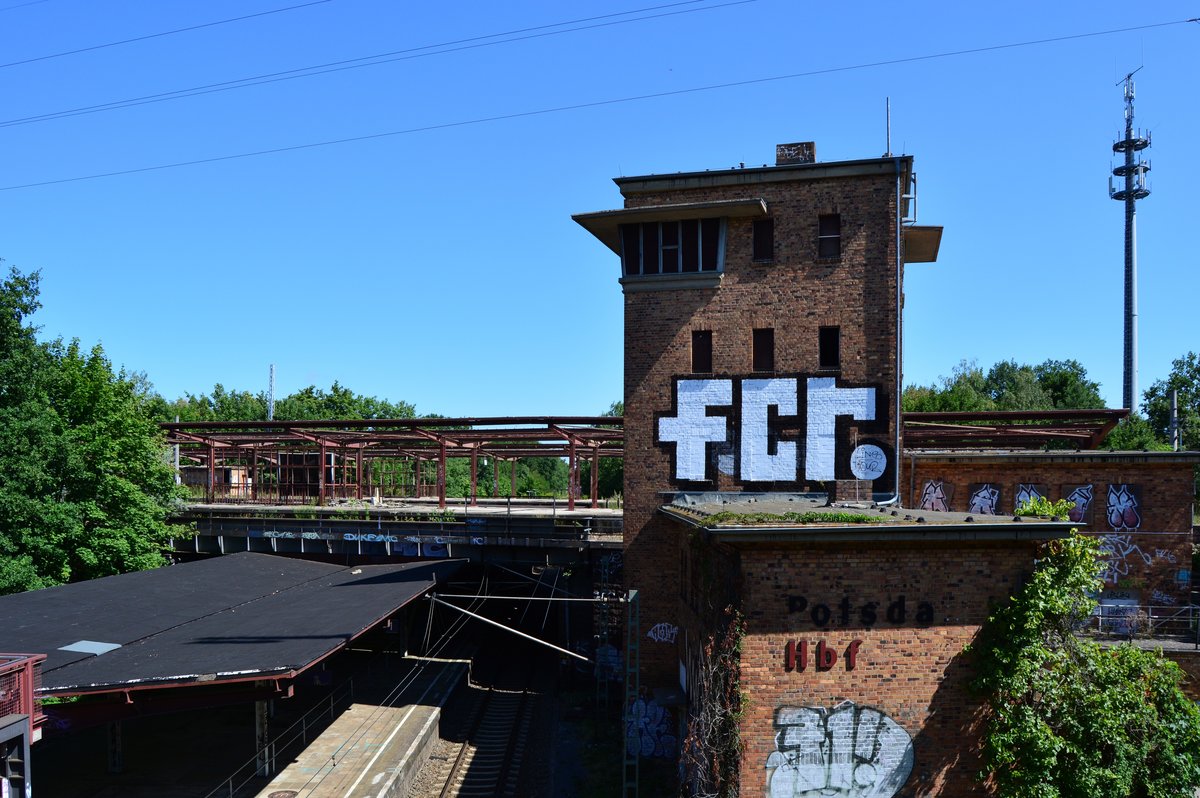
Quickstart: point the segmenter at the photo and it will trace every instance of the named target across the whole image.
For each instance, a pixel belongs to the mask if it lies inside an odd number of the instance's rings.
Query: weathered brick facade
[[[683,686],[691,718],[715,697],[705,691],[704,651],[736,610],[746,619],[738,673],[749,704],[741,722],[741,795],[960,796],[986,792],[977,781],[980,704],[967,690],[972,671],[965,650],[987,618],[991,603],[1009,596],[1031,570],[1040,542],[1067,534],[1063,524],[1013,519],[1013,497],[1022,485],[1054,500],[1091,485],[1091,525],[1124,560],[1148,558],[1124,586],[1178,599],[1190,551],[1191,460],[1091,452],[991,454],[900,453],[897,439],[903,261],[934,260],[940,229],[901,226],[913,161],[904,157],[618,179],[625,208],[574,217],[622,257],[625,304],[624,576],[640,597],[642,630],[640,720],[649,719],[650,690],[669,704],[671,689]],[[881,526],[773,529],[757,536],[734,524],[725,531],[663,508],[682,494],[713,505],[783,494],[865,492],[894,506],[921,507],[930,481],[940,482],[944,511],[969,511],[973,493],[996,500],[997,516],[931,518],[934,511],[898,510]],[[695,248],[706,247],[701,221],[685,228],[688,220],[720,220],[720,262],[687,262],[683,240],[699,228]],[[677,729],[657,709],[653,729],[633,717],[632,738],[657,755]],[[831,230],[837,230],[837,257],[817,257]],[[831,366],[824,335],[836,327],[837,363]],[[773,346],[766,366],[757,352],[763,331]],[[763,253],[762,223],[771,224],[773,247]],[[687,763],[684,775],[688,784],[697,767]]]
[[[672,476],[670,450],[655,443],[655,418],[675,408],[674,378],[692,373],[692,331],[712,331],[712,375],[752,375],[752,330],[774,329],[774,374],[835,376],[840,384],[876,386],[885,417],[870,425],[870,438],[894,442],[897,333],[896,199],[898,182],[906,178],[911,158],[801,167],[782,167],[618,180],[627,209],[751,198],[762,199],[774,224],[773,260],[757,263],[752,256],[752,218],[726,218],[724,260],[719,286],[645,290],[634,280],[625,280],[625,571],[628,584],[639,588],[646,625],[677,621],[678,532],[675,524],[656,516],[664,492],[679,486]],[[649,683],[672,684],[677,678],[675,647],[652,645],[642,649],[643,676]],[[818,216],[835,213],[841,218],[841,255],[836,258],[817,258]],[[820,370],[817,332],[823,325],[840,327],[840,369]],[[718,471],[710,483],[689,486],[722,491],[769,490],[778,486],[768,483],[746,484]],[[849,423],[840,432],[856,439],[859,425]]]
[[[906,503],[908,507],[973,512],[986,503],[974,495],[984,491],[998,491],[996,512],[1011,516],[1021,487],[1032,488],[1052,500],[1071,499],[1080,504],[1071,520],[1077,520],[1081,530],[1100,537],[1107,565],[1105,598],[1135,600],[1138,604],[1163,606],[1188,603],[1190,590],[1193,484],[1192,467],[1200,458],[1187,454],[1140,452],[912,452],[905,454]]]
[[[910,540],[896,543],[804,545],[750,548],[741,552],[743,602],[748,616],[741,671],[750,701],[741,730],[746,747],[741,767],[741,795],[790,794],[784,790],[769,791],[771,779],[784,779],[768,766],[791,708],[819,707],[831,710],[846,702],[880,711],[911,736],[913,768],[898,796],[933,795],[960,796],[982,792],[973,777],[980,766],[975,745],[982,706],[966,689],[972,673],[964,649],[987,617],[990,602],[1006,599],[1032,568],[1034,544],[922,543]],[[787,642],[808,643],[808,667],[787,669]],[[832,668],[822,669],[814,659],[818,642],[833,648],[838,658]],[[815,624],[812,610],[819,604],[831,608],[828,623]],[[886,614],[903,597],[906,606],[903,622]],[[863,625],[862,607],[874,602],[875,624]],[[923,623],[915,617],[923,603],[933,610],[933,621]],[[853,670],[849,669],[847,649],[858,640]],[[858,731],[867,740],[868,728]]]

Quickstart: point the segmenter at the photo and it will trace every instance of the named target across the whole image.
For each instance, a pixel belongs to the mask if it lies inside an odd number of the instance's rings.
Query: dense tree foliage
[[[161,434],[153,421],[144,376],[115,373],[99,345],[86,353],[77,341],[38,343],[27,318],[38,309],[38,274],[24,275],[13,269],[0,287],[0,593],[9,593],[162,565],[170,528],[166,521],[177,491]]]
[[[415,414],[415,406],[406,402],[393,402],[357,394],[335,381],[328,391],[313,386],[309,386],[276,401],[274,419],[281,420],[359,419],[381,419],[412,418]],[[269,399],[265,392],[231,391],[218,382],[210,394],[193,395],[189,393],[171,403],[159,399],[154,406],[160,421],[171,421],[178,417],[180,421],[245,421],[266,420]]]
[[[1200,359],[1194,351],[1173,361],[1171,372],[1166,379],[1157,380],[1144,393],[1143,405],[1149,424],[1158,438],[1165,442],[1169,442],[1170,391],[1175,388],[1178,392],[1178,409],[1182,432],[1182,448],[1189,450],[1200,450]]]
[[[907,386],[902,395],[903,410],[911,412],[992,411],[1103,408],[1104,404],[1098,383],[1087,379],[1086,369],[1075,360],[1048,360],[1036,366],[1018,364],[1013,361],[1000,361],[985,374],[976,364],[964,361],[957,366],[951,376],[943,379],[941,385]]]
[[[990,706],[984,745],[986,771],[980,775],[991,780],[1001,798],[1124,798],[1131,796],[1185,796],[1200,782],[1200,710],[1179,690],[1184,672],[1160,653],[1125,644],[1105,648],[1076,634],[1080,623],[1092,612],[1100,585],[1097,540],[1079,535],[1049,544],[1031,579],[1010,602],[990,617],[973,649],[979,676],[973,684]]]

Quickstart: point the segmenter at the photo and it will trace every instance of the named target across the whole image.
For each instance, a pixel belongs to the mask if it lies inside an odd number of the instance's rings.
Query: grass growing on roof
[[[730,524],[740,525],[779,524],[869,524],[880,523],[885,520],[882,516],[840,511],[821,511],[789,512],[780,514],[766,513],[745,513],[725,511],[706,517],[704,526],[709,527]]]

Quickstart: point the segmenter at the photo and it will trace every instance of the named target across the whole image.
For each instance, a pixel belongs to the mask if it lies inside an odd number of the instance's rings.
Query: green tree
[[[144,377],[115,373],[100,347],[84,352],[77,341],[39,344],[26,318],[38,309],[38,274],[23,275],[13,269],[0,290],[0,593],[9,593],[162,565],[164,547],[172,532],[166,520],[177,491],[162,436],[152,419]]]
[[[908,412],[952,412],[957,411],[980,412],[1019,410],[1083,409],[1104,407],[1098,383],[1087,379],[1086,370],[1075,360],[1048,360],[1035,367],[1010,361],[997,362],[986,374],[973,362],[963,361],[938,385],[906,387],[902,395],[902,408]]]
[[[1180,691],[1183,670],[1156,651],[1147,651],[1125,644],[1106,648],[1077,634],[1080,623],[1092,612],[1100,585],[1097,540],[1074,534],[1070,539],[1049,543],[1031,578],[1015,597],[991,616],[973,647],[978,675],[972,686],[986,698],[989,708],[984,742],[985,778],[991,779],[1000,798],[1113,798],[1189,795],[1200,780],[1200,710]]]
[[[1087,378],[1086,369],[1076,360],[1070,359],[1064,361],[1048,360],[1037,366],[1033,370],[1038,383],[1044,392],[1048,393],[1053,409],[1089,409],[1106,407],[1104,401],[1100,394],[1100,384]]]
[[[599,467],[597,491],[599,498],[610,498],[623,493],[623,458],[602,457],[599,462]],[[587,460],[580,463],[580,484],[584,495],[589,495],[591,484],[591,462]],[[602,415],[620,417],[624,415],[624,402],[619,400],[612,403],[608,409]]]
[[[1171,448],[1159,438],[1155,430],[1145,417],[1136,414],[1132,414],[1120,422],[1109,434],[1101,445],[1103,449],[1117,451],[1163,451]]]
[[[1144,393],[1143,407],[1150,425],[1159,439],[1164,442],[1169,442],[1170,391],[1175,388],[1178,392],[1178,403],[1179,417],[1182,428],[1182,448],[1189,450],[1200,450],[1200,359],[1194,351],[1173,361],[1171,372],[1166,379],[1157,380]]]

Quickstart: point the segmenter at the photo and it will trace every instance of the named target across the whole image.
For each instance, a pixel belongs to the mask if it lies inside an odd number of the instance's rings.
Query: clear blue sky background
[[[892,150],[914,155],[920,180],[919,222],[946,226],[938,264],[910,266],[906,284],[905,383],[932,383],[962,361],[1079,359],[1113,406],[1121,404],[1123,207],[1106,195],[1112,143],[1122,125],[1121,77],[1138,66],[1137,124],[1154,132],[1152,196],[1139,204],[1141,389],[1167,374],[1171,360],[1195,348],[1200,120],[1200,24],[1190,23],[774,80],[768,78],[1184,20],[1200,14],[1196,3],[908,3],[693,2],[645,11],[654,1],[412,3],[340,0],[54,58],[45,56],[296,5],[304,0],[176,2],[97,0],[0,0],[0,257],[26,271],[42,271],[42,335],[102,344],[116,365],[145,372],[164,397],[225,387],[265,391],[269,364],[277,364],[277,395],[330,382],[446,415],[587,414],[604,411],[622,392],[622,303],[616,258],[569,218],[572,213],[619,207],[613,176],[773,163],[775,143],[814,139],[820,160],[871,158],[885,152],[885,97],[892,98]],[[390,63],[109,111],[16,125],[12,120],[429,45]],[[255,157],[32,187],[38,183],[427,127],[434,129]],[[472,124],[473,120],[759,79],[763,82]],[[439,47],[435,45],[612,14],[604,19]]]

